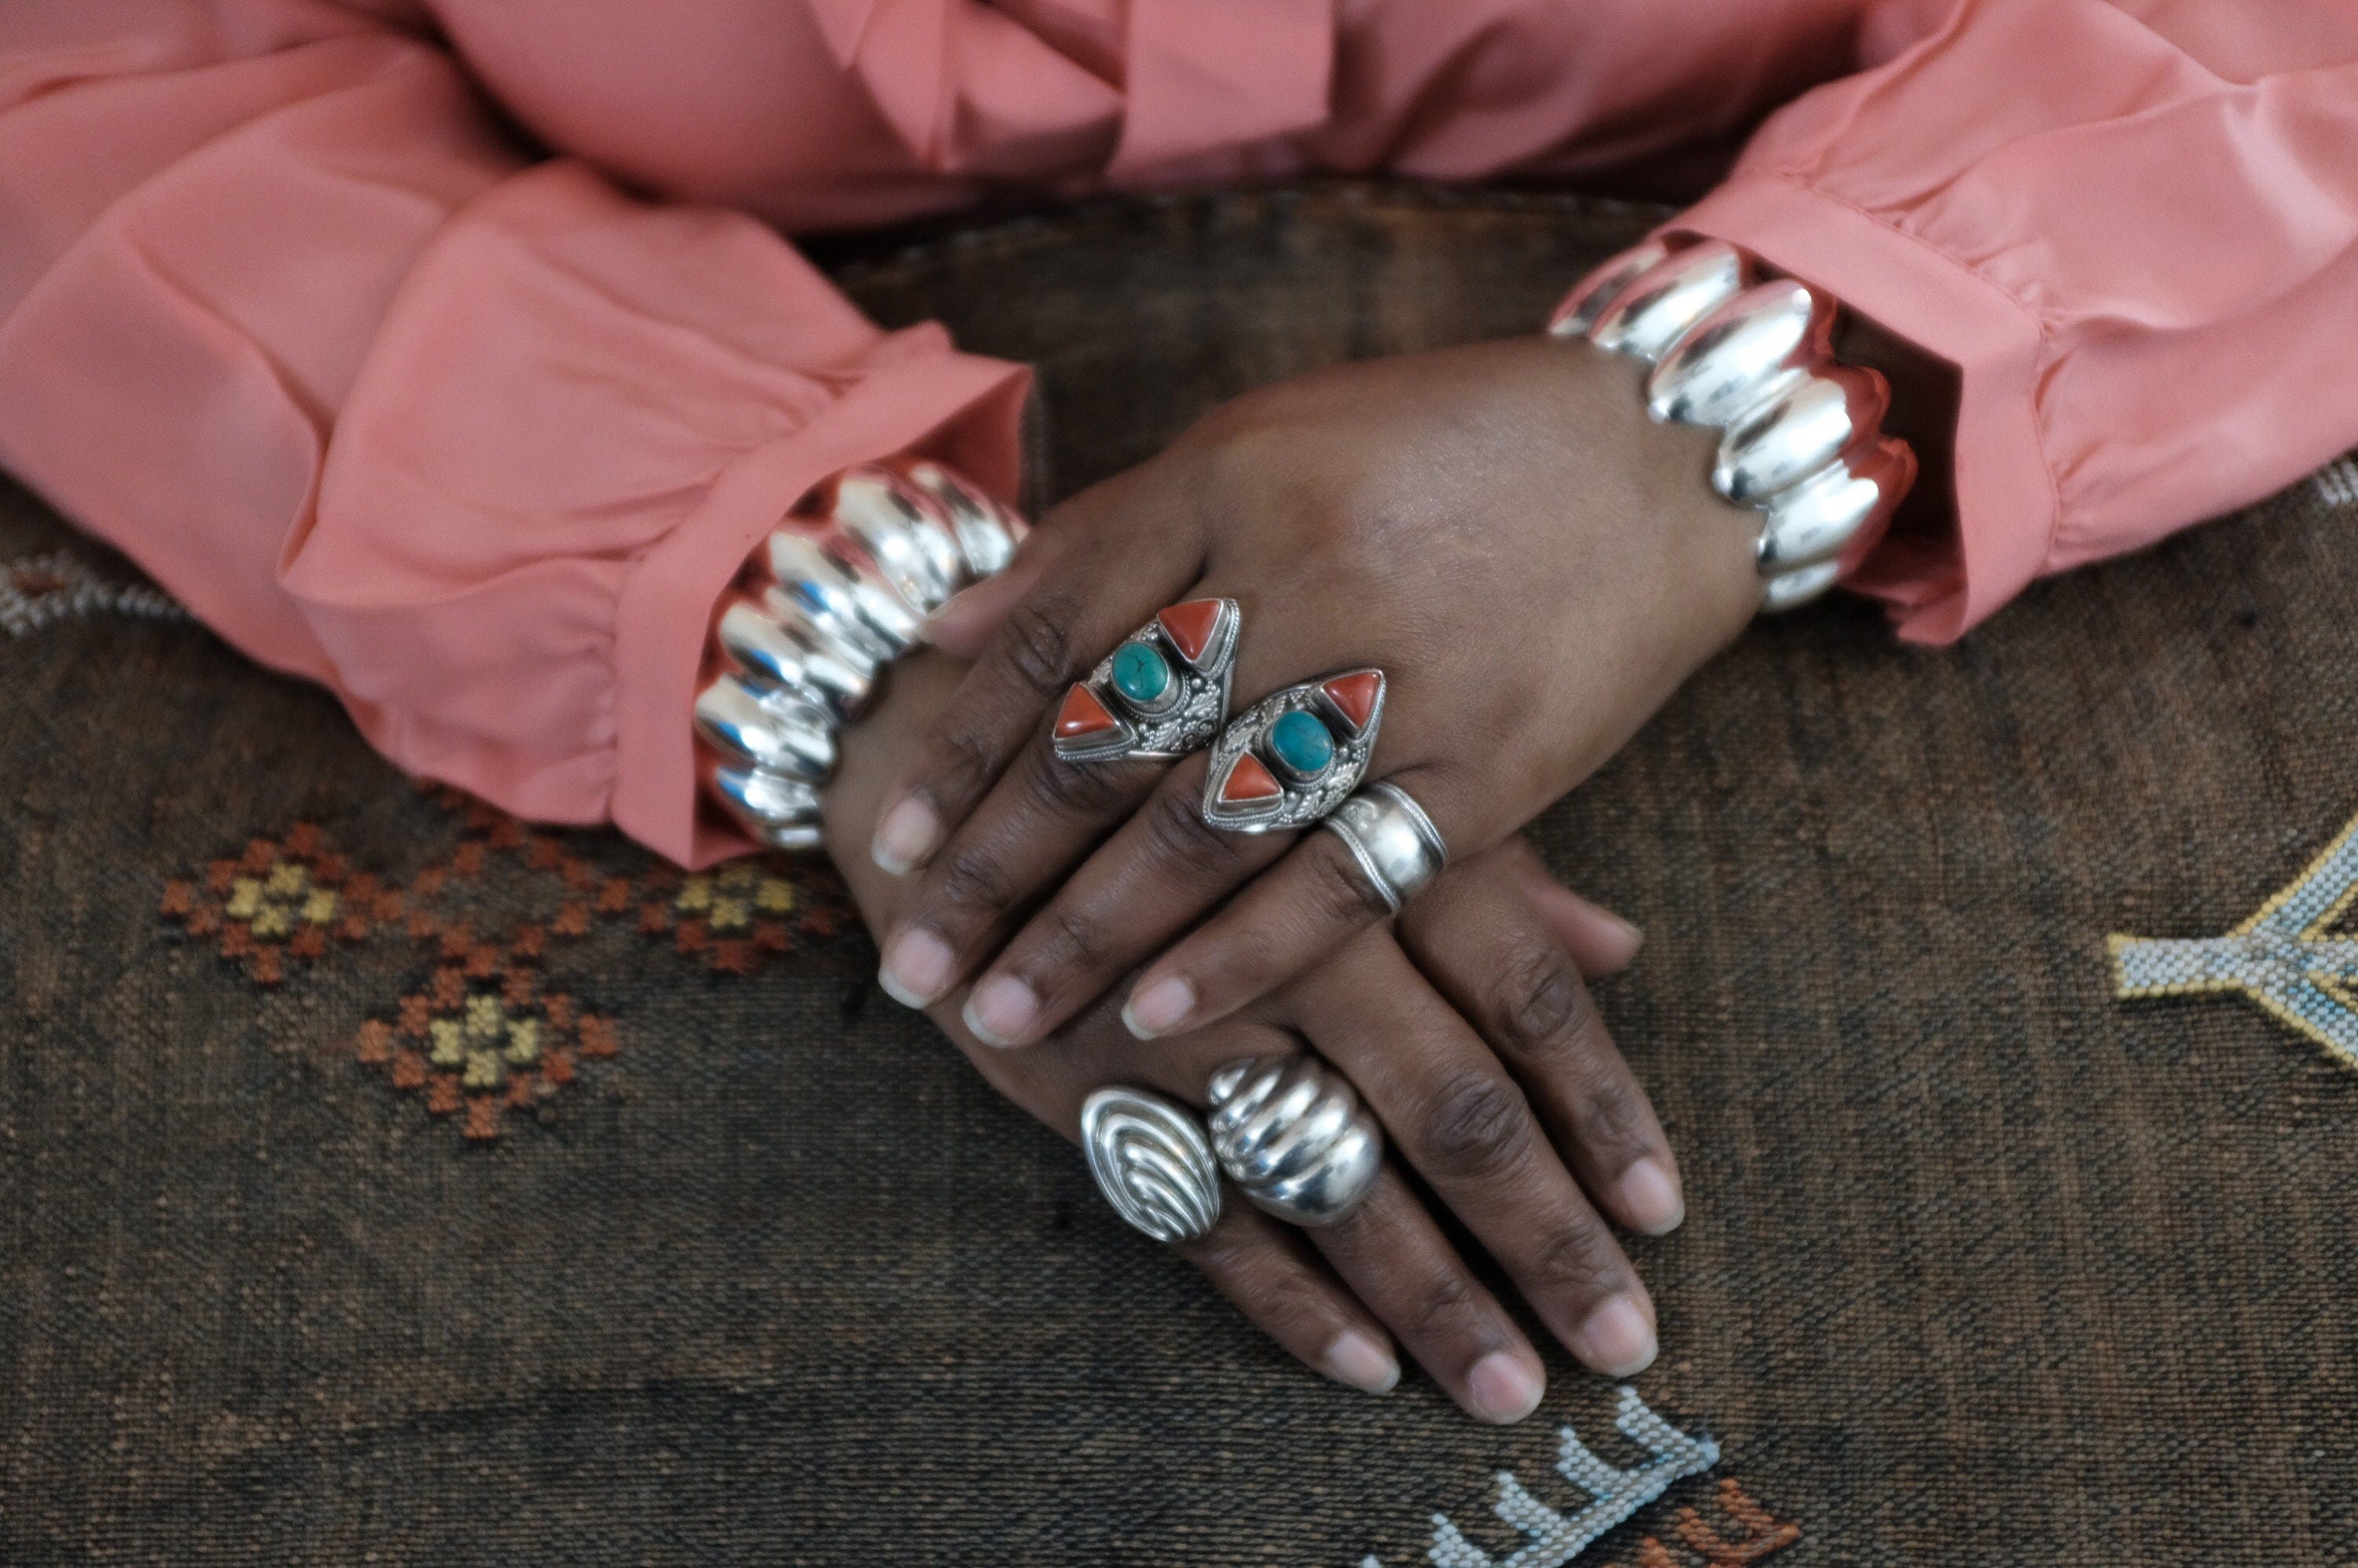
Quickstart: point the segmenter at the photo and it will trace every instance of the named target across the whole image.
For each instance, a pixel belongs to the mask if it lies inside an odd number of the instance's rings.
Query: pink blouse
[[[877,331],[778,235],[957,208],[991,191],[1040,196],[1321,169],[1442,178],[1586,175],[1735,135],[1779,103],[1728,179],[1679,222],[1750,246],[1963,369],[1954,543],[1874,560],[1864,579],[1918,640],[1952,640],[2039,574],[2132,547],[2268,492],[2358,439],[2358,10],[2337,0],[9,0],[0,5],[0,462],[129,555],[254,658],[333,687],[372,741],[401,764],[548,821],[611,821],[671,857],[701,862],[734,845],[697,820],[687,714],[709,606],[758,537],[813,482],[846,463],[922,443],[1004,493],[1013,488],[1021,368],[958,354],[938,329]]]

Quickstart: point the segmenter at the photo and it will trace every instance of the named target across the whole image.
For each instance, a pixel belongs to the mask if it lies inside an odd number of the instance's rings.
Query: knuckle
[[[1441,1179],[1468,1182],[1494,1179],[1511,1173],[1527,1156],[1534,1132],[1526,1098],[1510,1081],[1487,1074],[1468,1071],[1443,1084],[1425,1108],[1421,1128],[1426,1166]]]
[[[996,911],[1004,908],[1013,899],[1013,887],[1006,868],[995,855],[980,848],[970,848],[956,852],[942,863],[937,892],[944,903],[957,908]]]
[[[1654,1145],[1650,1108],[1642,1092],[1624,1073],[1598,1066],[1584,1070],[1574,1087],[1574,1131],[1583,1145],[1591,1150],[1650,1151]]]
[[[1501,1045],[1523,1058],[1552,1058],[1588,1043],[1595,1023],[1593,1005],[1574,968],[1563,955],[1534,944],[1524,946],[1503,963],[1489,1010]]]
[[[1314,914],[1324,924],[1353,929],[1371,920],[1390,918],[1390,905],[1367,878],[1347,849],[1338,842],[1319,844],[1318,852],[1308,857],[1311,873],[1309,890]],[[1334,839],[1333,833],[1318,835],[1321,840]]]
[[[1072,661],[1073,638],[1068,627],[1079,607],[1069,596],[1055,594],[1026,600],[1010,613],[1001,634],[1006,665],[1018,679],[1043,698],[1056,696],[1073,676]]]
[[[1479,1310],[1481,1296],[1478,1287],[1462,1270],[1452,1268],[1440,1271],[1425,1280],[1416,1292],[1413,1312],[1414,1320],[1424,1334],[1433,1336],[1464,1321],[1468,1315]]]
[[[1158,791],[1143,811],[1143,826],[1158,858],[1169,862],[1199,869],[1217,874],[1233,870],[1240,860],[1240,851],[1235,841],[1204,823],[1195,791],[1167,788]]]
[[[980,737],[969,730],[957,728],[936,735],[927,770],[928,790],[937,806],[975,799],[987,790],[999,771],[995,751]]]
[[[1095,919],[1075,909],[1052,910],[1044,918],[1048,931],[1042,956],[1044,968],[1076,968],[1093,972],[1102,966],[1107,947],[1106,936]]]
[[[1547,1288],[1588,1293],[1597,1292],[1621,1275],[1622,1262],[1618,1249],[1603,1224],[1589,1215],[1580,1213],[1551,1229],[1530,1266],[1535,1282]]]
[[[1126,800],[1125,784],[1115,771],[1081,765],[1053,756],[1044,756],[1025,773],[1029,792],[1038,805],[1055,816],[1100,817],[1117,809]]]

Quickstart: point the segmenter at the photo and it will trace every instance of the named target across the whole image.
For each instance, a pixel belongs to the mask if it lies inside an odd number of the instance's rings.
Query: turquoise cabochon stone
[[[1156,649],[1145,643],[1134,642],[1124,644],[1115,654],[1111,674],[1112,686],[1124,699],[1134,704],[1150,704],[1162,697],[1169,686],[1173,676],[1165,659]]]
[[[1279,717],[1269,731],[1269,746],[1275,759],[1298,776],[1312,776],[1323,772],[1331,762],[1335,753],[1334,739],[1325,723],[1309,711],[1296,710]]]

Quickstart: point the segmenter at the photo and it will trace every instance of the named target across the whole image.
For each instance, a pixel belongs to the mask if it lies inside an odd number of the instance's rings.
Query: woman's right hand
[[[983,1046],[959,1023],[960,995],[941,998],[928,1012],[999,1089],[1067,1138],[1076,1138],[1081,1102],[1107,1083],[1134,1084],[1200,1108],[1211,1073],[1237,1057],[1314,1051],[1348,1077],[1384,1125],[1392,1149],[1502,1265],[1544,1324],[1585,1365],[1624,1377],[1651,1362],[1656,1343],[1653,1304],[1602,1216],[1647,1233],[1671,1229],[1683,1215],[1674,1162],[1652,1110],[1599,1022],[1581,977],[1617,968],[1635,953],[1636,933],[1555,884],[1526,846],[1515,839],[1449,869],[1394,927],[1365,930],[1312,972],[1228,1018],[1194,1033],[1141,1043],[1122,1025],[1110,998],[1025,1053]],[[1340,1224],[1299,1231],[1233,1200],[1208,1238],[1177,1249],[1293,1355],[1338,1380],[1381,1392],[1398,1378],[1393,1336],[1473,1415],[1498,1422],[1519,1420],[1535,1408],[1545,1387],[1541,1361],[1508,1314],[1453,1247],[1418,1193],[1390,1162],[1370,1196]],[[872,930],[888,929],[908,884],[877,871],[867,852],[874,811],[961,674],[953,660],[927,654],[895,669],[891,697],[845,737],[845,765],[828,792],[827,838]]]

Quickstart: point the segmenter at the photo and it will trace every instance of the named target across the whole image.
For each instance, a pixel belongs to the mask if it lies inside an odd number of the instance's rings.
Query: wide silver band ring
[[[1130,1087],[1111,1086],[1096,1090],[1084,1104],[1081,1119],[1082,1141],[1090,1171],[1102,1194],[1125,1221],[1159,1242],[1180,1243],[1200,1238],[1215,1226],[1222,1210],[1218,1169],[1204,1130],[1192,1111],[1159,1096]]]
[[[1379,781],[1362,787],[1325,819],[1323,825],[1343,840],[1364,875],[1396,916],[1409,899],[1436,878],[1447,863],[1446,844],[1426,813],[1403,788],[1388,781]]]
[[[1384,1143],[1380,1127],[1343,1076],[1314,1056],[1301,1054],[1242,1059],[1219,1068],[1206,1087],[1211,1147],[1221,1167],[1257,1207],[1305,1227],[1330,1225],[1345,1217],[1368,1195],[1379,1173]]]

